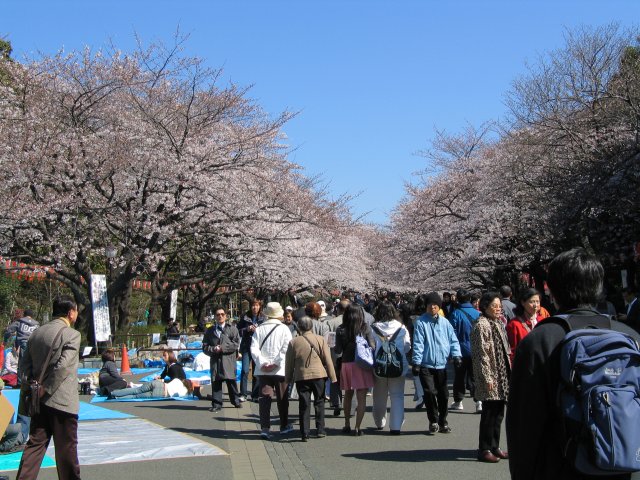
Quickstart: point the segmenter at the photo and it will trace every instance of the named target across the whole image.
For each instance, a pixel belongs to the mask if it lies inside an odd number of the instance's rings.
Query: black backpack
[[[400,377],[403,373],[403,354],[397,347],[395,341],[402,328],[398,328],[394,334],[390,337],[384,335],[375,325],[371,327],[381,340],[381,346],[375,354],[374,363],[374,373],[377,377],[388,378],[395,378]]]

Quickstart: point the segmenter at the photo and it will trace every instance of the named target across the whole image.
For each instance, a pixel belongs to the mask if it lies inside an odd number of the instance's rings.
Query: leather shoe
[[[507,459],[509,458],[508,453],[503,451],[499,448],[496,448],[491,450],[491,453],[495,456],[500,459]]]
[[[477,456],[478,461],[488,463],[495,463],[499,462],[500,459],[493,454],[490,450],[483,450],[478,453],[478,458]]]

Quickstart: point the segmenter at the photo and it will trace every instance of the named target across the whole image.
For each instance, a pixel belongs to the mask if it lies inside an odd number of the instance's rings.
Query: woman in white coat
[[[384,429],[387,423],[386,415],[387,411],[387,398],[391,399],[389,423],[390,434],[399,434],[404,420],[404,393],[405,379],[408,372],[408,364],[406,355],[411,347],[409,333],[402,323],[397,320],[399,314],[392,303],[385,300],[378,305],[375,314],[376,320],[372,327],[376,343],[374,358],[377,358],[379,352],[383,345],[383,341],[393,342],[402,359],[401,364],[401,375],[394,377],[380,376],[376,375],[373,391],[373,418],[377,429]]]

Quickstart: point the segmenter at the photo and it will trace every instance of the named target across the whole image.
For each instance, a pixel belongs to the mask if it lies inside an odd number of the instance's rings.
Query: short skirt
[[[374,385],[374,378],[373,371],[364,369],[360,367],[354,362],[342,363],[340,374],[340,388],[343,390],[355,390],[372,388]]]

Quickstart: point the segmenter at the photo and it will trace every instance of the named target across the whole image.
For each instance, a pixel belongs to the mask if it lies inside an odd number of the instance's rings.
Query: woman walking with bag
[[[336,332],[336,339],[335,354],[342,355],[341,374],[341,388],[344,392],[345,427],[341,430],[345,433],[351,433],[350,418],[353,395],[355,390],[357,400],[356,419],[354,435],[358,436],[363,435],[361,428],[361,423],[364,416],[366,405],[366,396],[368,389],[374,387],[373,369],[366,369],[360,366],[355,362],[356,356],[356,338],[359,336],[363,337],[371,348],[375,348],[375,342],[370,327],[365,323],[364,311],[361,306],[352,304],[347,307],[343,317],[343,322]]]
[[[329,348],[324,337],[312,333],[313,323],[311,317],[305,316],[298,320],[299,336],[295,337],[289,344],[285,360],[285,381],[289,383],[295,381],[299,399],[299,418],[302,442],[306,442],[309,438],[311,398],[312,395],[315,412],[315,417],[318,439],[326,436],[324,416],[324,389],[326,378],[330,378],[332,383],[336,382],[336,377],[332,362]]]

